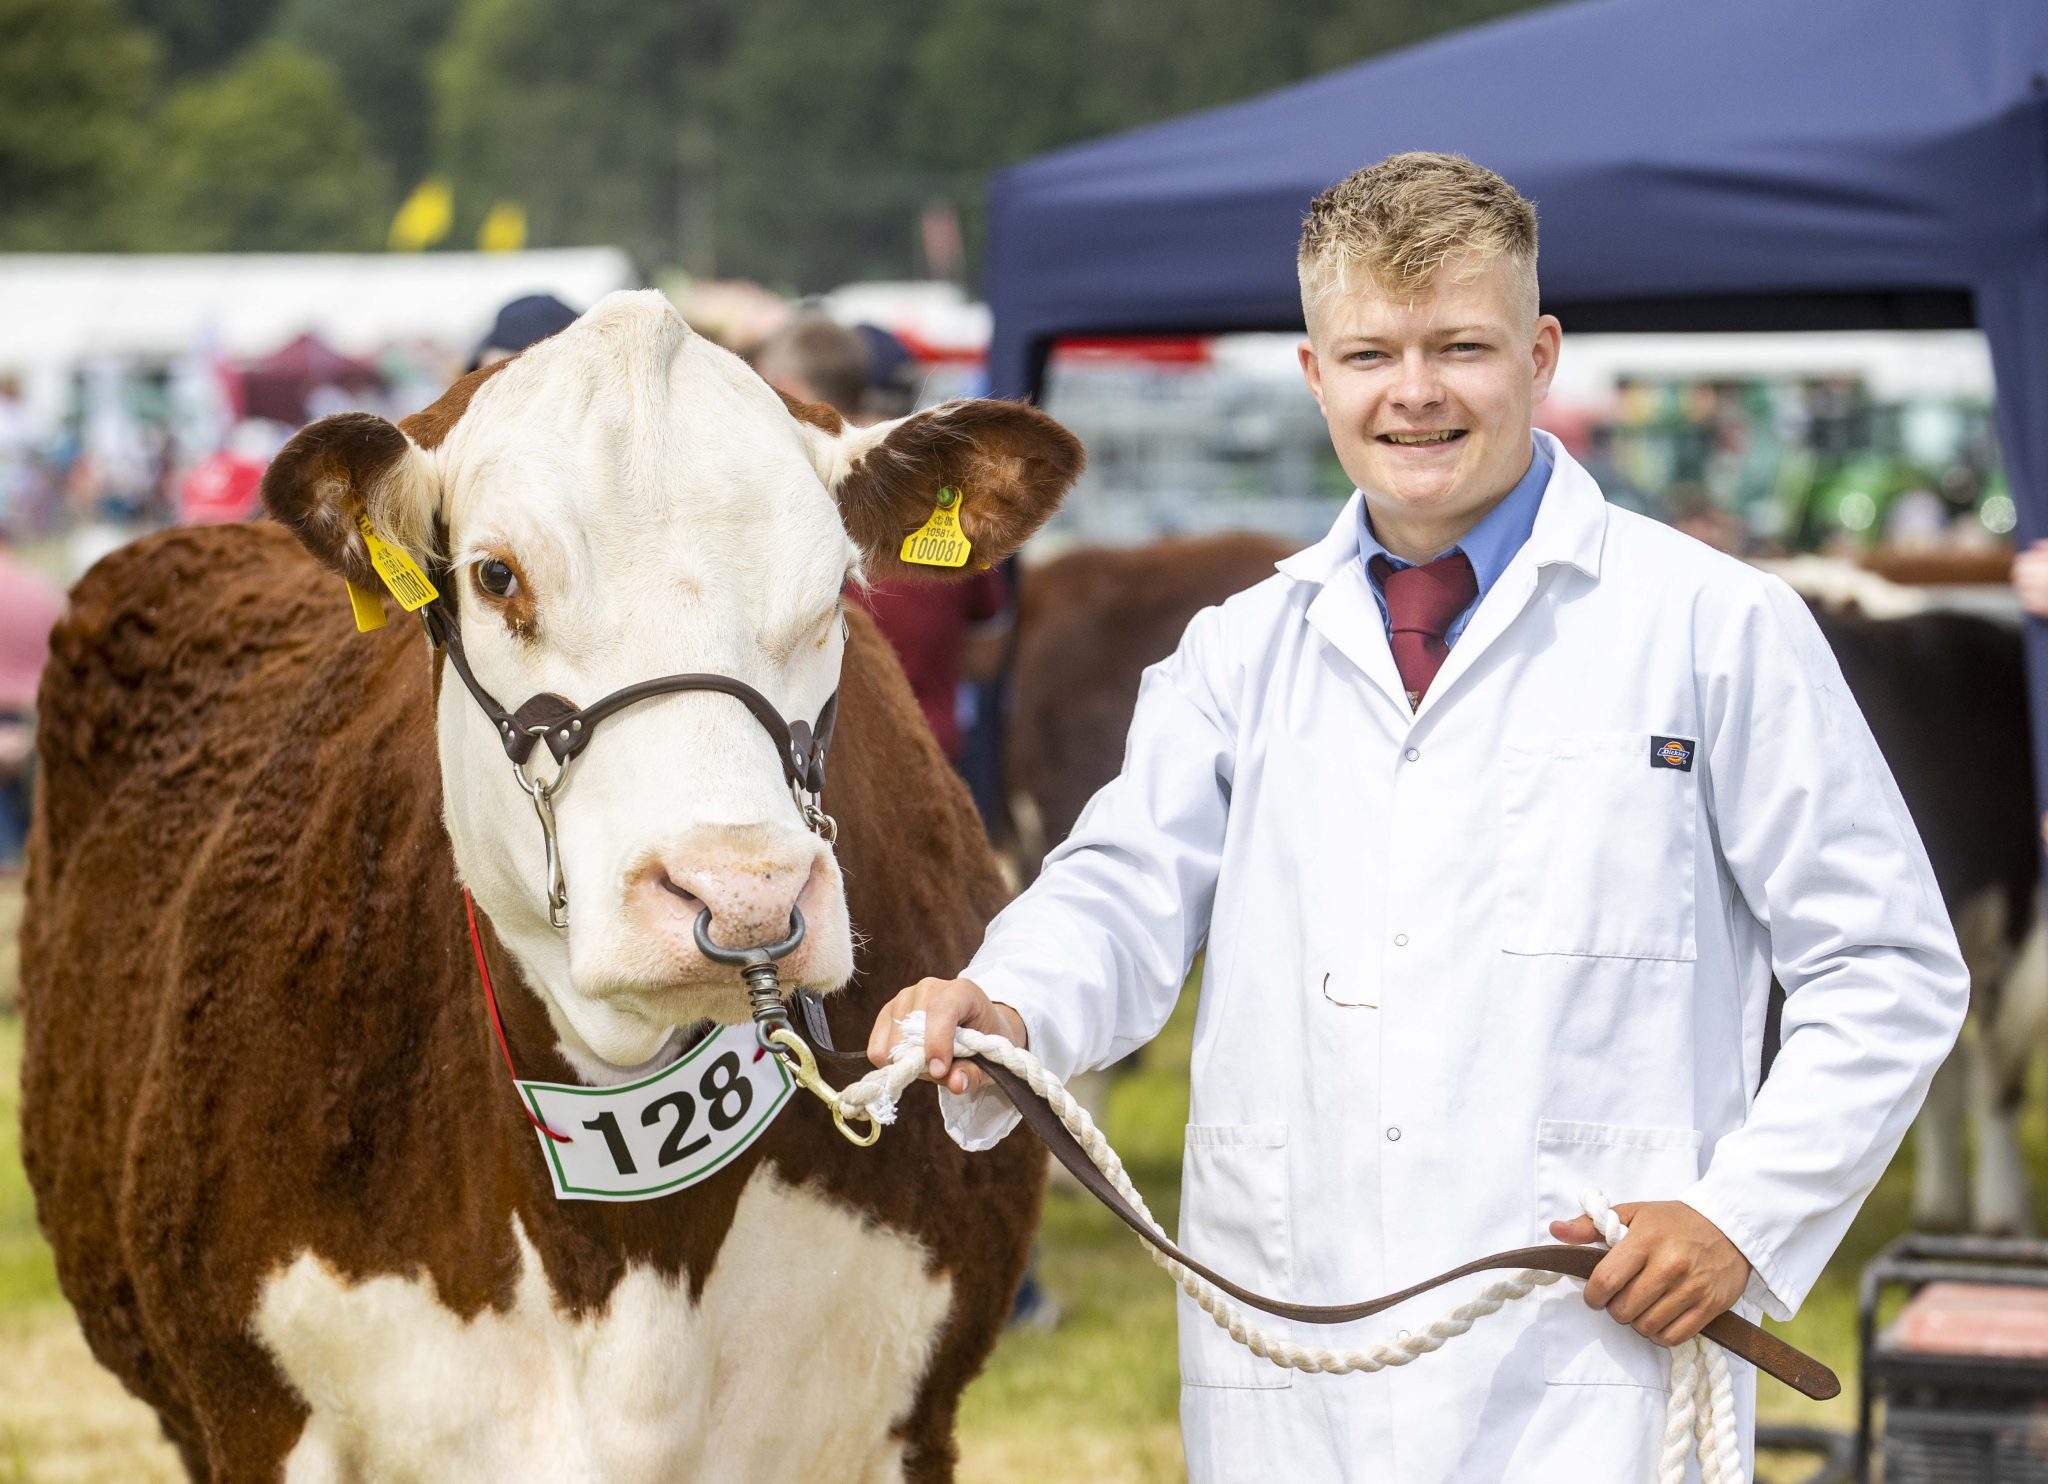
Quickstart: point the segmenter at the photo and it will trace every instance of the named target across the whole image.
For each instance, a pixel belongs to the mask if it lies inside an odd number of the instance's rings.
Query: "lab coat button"
[[[1402,1135],[1400,1127],[1389,1127],[1386,1132],[1386,1138],[1390,1141],[1399,1141]]]
[[[1406,759],[1412,762],[1419,759],[1419,750],[1412,747],[1406,750],[1405,755]]]
[[[1397,933],[1393,940],[1396,946],[1406,946],[1409,940],[1405,933]]]

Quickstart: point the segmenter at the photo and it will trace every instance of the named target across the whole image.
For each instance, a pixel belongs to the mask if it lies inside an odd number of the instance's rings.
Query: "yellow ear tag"
[[[359,633],[367,633],[383,627],[386,622],[386,615],[381,601],[375,592],[348,581],[346,585],[356,628]]]
[[[414,612],[440,595],[421,568],[403,550],[384,541],[376,534],[367,515],[359,515],[356,522],[366,542],[373,565],[387,587],[407,613]]]
[[[971,553],[971,543],[961,530],[958,515],[961,498],[959,492],[949,486],[939,490],[936,507],[925,524],[906,538],[900,552],[900,559],[907,563],[946,568],[958,568],[964,565]]]

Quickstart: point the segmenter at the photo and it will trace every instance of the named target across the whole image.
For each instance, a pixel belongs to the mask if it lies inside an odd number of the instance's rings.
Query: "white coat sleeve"
[[[1784,583],[1770,578],[1716,621],[1715,653],[1702,679],[1703,741],[1717,842],[1729,873],[1768,939],[1771,965],[1786,993],[1780,1053],[1741,1125],[1718,1142],[1703,1178],[1680,1198],[1718,1225],[1755,1270],[1747,1295],[1780,1320],[1798,1308],[1892,1157],[1960,1030],[1968,998],[1968,977],[1923,846],[1895,782],[1810,612]]]
[[[1169,1017],[1195,955],[1206,938],[1230,799],[1236,725],[1223,609],[1208,609],[1195,616],[1174,654],[1145,672],[1119,775],[1093,797],[1066,841],[1048,856],[1039,877],[995,919],[963,976],[1018,1012],[1027,1025],[1029,1050],[1061,1079],[1114,1061],[1153,1038]],[[947,1129],[965,1149],[987,1149],[1014,1128],[1019,1118],[1001,1093],[988,1087],[964,1096],[940,1092]]]

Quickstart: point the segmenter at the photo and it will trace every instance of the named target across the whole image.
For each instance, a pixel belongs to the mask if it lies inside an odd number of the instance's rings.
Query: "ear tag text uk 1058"
[[[376,533],[365,513],[357,517],[358,527],[363,536],[373,565],[386,586],[407,613],[412,613],[439,597],[438,592],[425,573],[404,550],[384,541]]]
[[[964,565],[972,551],[971,543],[960,528],[959,515],[962,498],[957,489],[946,487],[940,490],[934,511],[925,524],[906,538],[900,552],[900,559],[907,563],[946,568],[958,568]]]
[[[385,625],[386,617],[381,600],[374,590],[360,586],[352,581],[345,581],[356,628],[359,633],[367,633],[379,629]]]

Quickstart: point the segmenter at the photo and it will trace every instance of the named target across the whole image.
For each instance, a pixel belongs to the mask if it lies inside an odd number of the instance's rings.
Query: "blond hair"
[[[1499,175],[1458,155],[1426,152],[1398,153],[1359,170],[1314,198],[1302,227],[1297,266],[1305,315],[1312,331],[1319,311],[1352,287],[1358,269],[1381,291],[1419,295],[1427,292],[1440,274],[1448,270],[1457,281],[1468,281],[1498,259],[1509,263],[1517,305],[1532,324],[1538,312],[1536,209]]]

